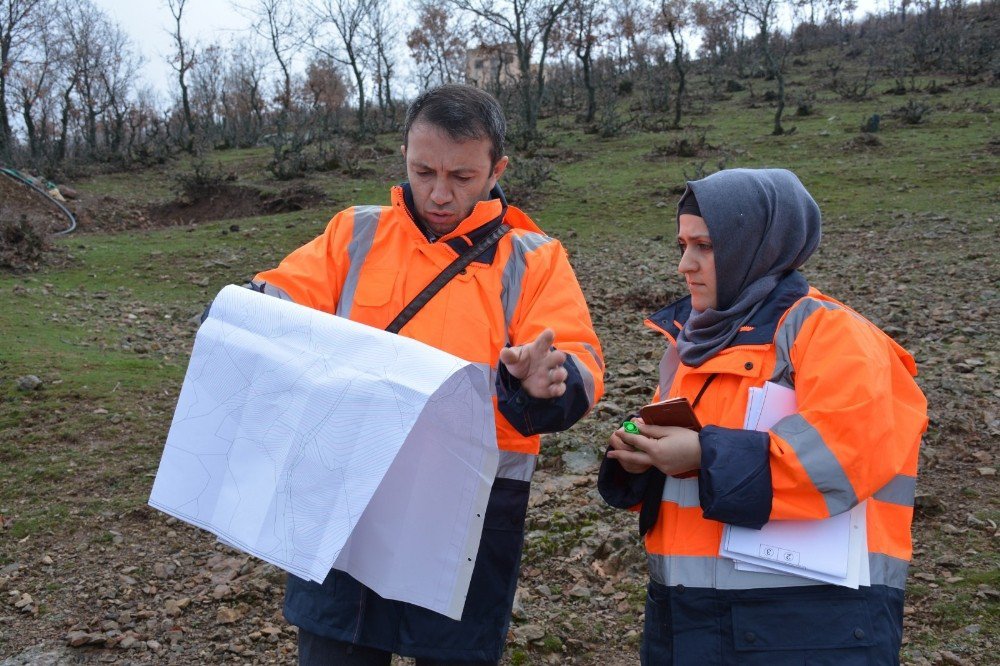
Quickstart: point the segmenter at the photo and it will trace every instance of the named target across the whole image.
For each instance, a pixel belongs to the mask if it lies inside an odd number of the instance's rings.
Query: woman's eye
[[[699,249],[706,252],[712,251],[713,247],[711,244],[705,243],[701,243],[703,244],[699,244]]]

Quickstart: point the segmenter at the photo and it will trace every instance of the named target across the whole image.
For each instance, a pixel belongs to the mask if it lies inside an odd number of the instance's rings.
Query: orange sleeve
[[[587,304],[564,248],[558,241],[552,240],[527,254],[525,276],[521,296],[510,325],[509,335],[512,346],[532,342],[547,327],[555,332],[554,346],[572,356],[571,362],[576,363],[585,379],[593,382],[592,407],[604,393],[604,362],[601,347],[592,323]]]
[[[900,474],[915,477],[918,447],[927,423],[927,401],[911,376],[912,360],[882,332],[855,313],[843,308],[821,308],[812,313],[802,326],[790,350],[798,412],[779,421],[770,431],[770,456],[773,490],[772,519],[802,519],[823,518],[846,511],[873,495]]]
[[[276,268],[261,272],[255,277],[255,281],[262,281],[284,290],[296,303],[329,313],[335,312],[349,267],[348,247],[353,231],[353,209],[348,209],[335,215],[328,224],[323,234],[295,250],[279,263]]]

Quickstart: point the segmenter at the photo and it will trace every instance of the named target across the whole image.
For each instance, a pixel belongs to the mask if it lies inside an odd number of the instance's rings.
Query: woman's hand
[[[698,433],[688,429],[679,427],[646,425],[639,419],[634,419],[640,430],[639,434],[630,434],[620,428],[613,433],[610,439],[612,450],[606,455],[618,461],[627,472],[634,474],[643,473],[653,465],[666,475],[674,475],[700,468],[701,448]]]

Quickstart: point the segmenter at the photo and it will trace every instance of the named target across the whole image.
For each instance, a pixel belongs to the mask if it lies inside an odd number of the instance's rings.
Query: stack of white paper
[[[151,506],[212,532],[227,543],[304,578],[322,582],[333,567],[346,571],[384,597],[411,602],[458,619],[461,614],[479,544],[483,519],[498,460],[488,371],[421,343],[239,287],[226,287],[214,301],[209,317],[200,327],[150,499]]]
[[[824,520],[770,521],[760,530],[726,525],[719,554],[734,559],[738,570],[784,573],[853,588],[870,584],[866,534],[866,503],[862,502],[850,511]],[[767,431],[785,416],[796,413],[795,391],[767,381],[763,388],[750,389],[744,429]]]

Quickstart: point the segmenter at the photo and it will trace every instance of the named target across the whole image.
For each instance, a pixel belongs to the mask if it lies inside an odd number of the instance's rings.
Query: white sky
[[[173,19],[165,0],[93,0],[94,4],[105,12],[123,28],[146,61],[140,73],[142,81],[138,82],[138,87],[149,85],[162,95],[167,96],[174,74],[167,60],[173,49],[170,35],[173,25]],[[188,0],[182,20],[182,33],[186,38],[201,44],[216,42],[226,45],[232,38],[249,34],[249,22],[235,10],[229,0]]]

